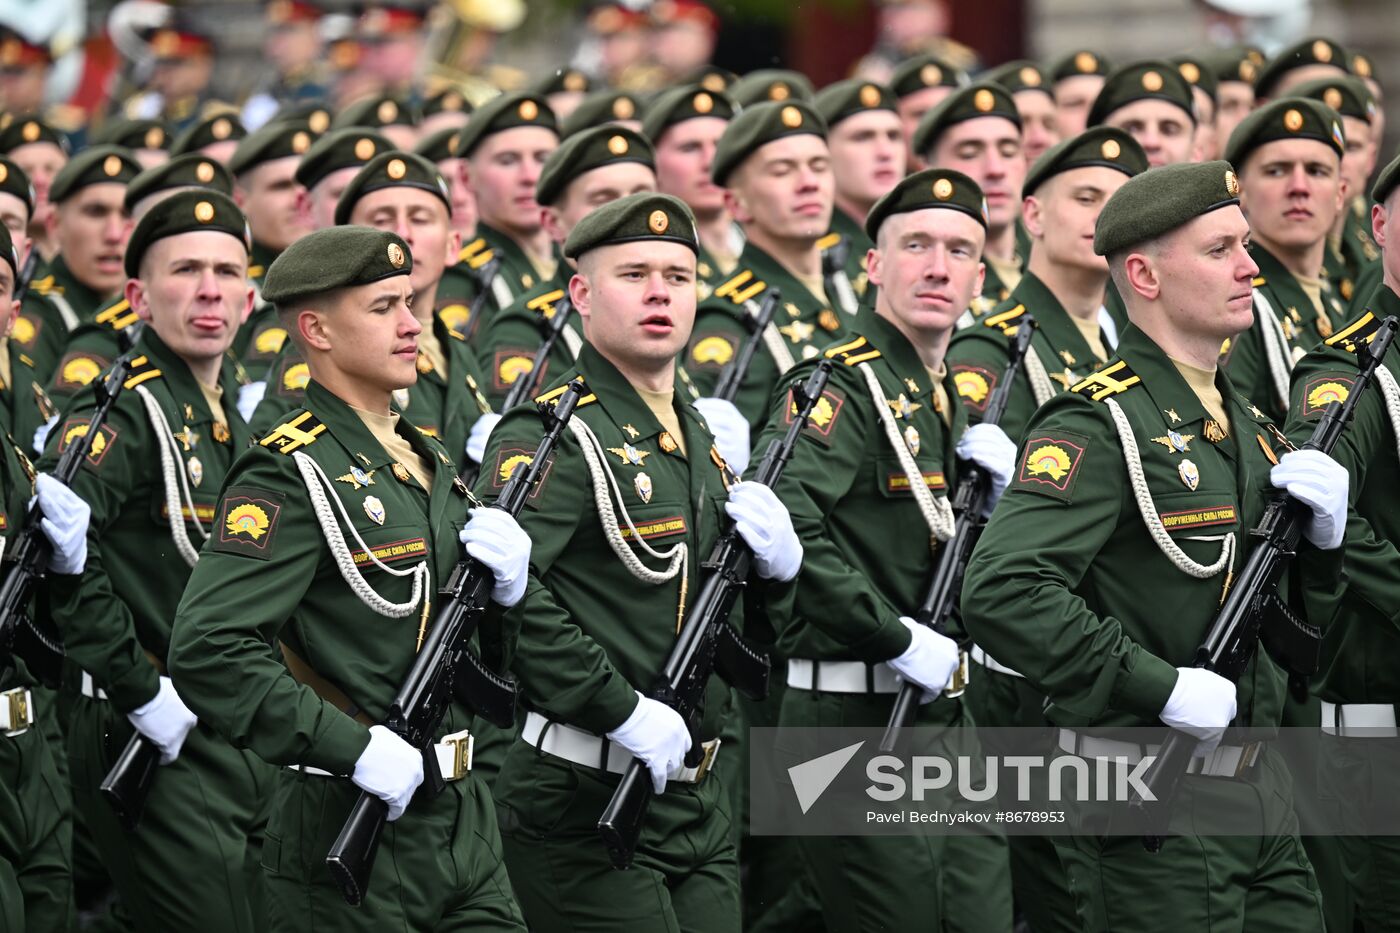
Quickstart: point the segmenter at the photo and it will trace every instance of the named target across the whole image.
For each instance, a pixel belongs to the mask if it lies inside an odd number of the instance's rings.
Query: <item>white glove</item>
[[[403,814],[424,777],[422,754],[384,725],[371,726],[369,743],[355,763],[351,781],[362,790],[385,801],[389,808],[387,819],[392,823]]]
[[[755,565],[760,577],[786,582],[795,578],[802,566],[803,548],[794,531],[788,511],[769,487],[749,480],[731,486],[725,509],[729,516],[735,520],[738,532],[754,554]]]
[[[47,568],[58,574],[77,574],[83,571],[87,554],[87,535],[90,518],[90,506],[70,488],[50,475],[41,473],[36,476],[37,498],[43,513],[40,527],[52,546]]]
[[[1194,755],[1204,756],[1214,751],[1237,712],[1236,685],[1215,673],[1201,668],[1178,668],[1178,679],[1159,718],[1169,726],[1199,739]]]
[[[1327,455],[1315,450],[1306,449],[1287,452],[1271,470],[1270,479],[1274,486],[1286,490],[1289,495],[1310,508],[1313,514],[1304,531],[1305,537],[1321,550],[1332,550],[1342,545],[1348,506],[1349,475],[1347,470]]]
[[[749,464],[751,455],[750,424],[731,402],[717,398],[701,398],[694,401],[693,405],[702,415],[715,439],[715,445],[721,455],[737,475],[742,475]]]
[[[682,717],[668,705],[638,694],[639,702],[627,719],[617,728],[606,734],[608,739],[622,746],[636,758],[644,762],[650,773],[656,794],[664,792],[669,773],[680,767],[691,744],[689,732]]]
[[[902,654],[886,662],[893,669],[905,680],[915,684],[923,689],[928,700],[934,698],[948,685],[960,664],[960,652],[956,642],[926,626],[917,623],[910,617],[901,617],[900,621],[911,632],[911,643]]]
[[[472,462],[480,464],[484,455],[490,433],[501,419],[501,415],[493,413],[483,413],[471,428],[465,447],[465,453]]]
[[[531,551],[531,540],[511,515],[499,508],[477,508],[470,511],[470,519],[458,537],[466,547],[467,553],[491,569],[496,581],[492,591],[492,600],[504,607],[514,606],[524,595]]]
[[[238,399],[236,405],[238,411],[245,423],[251,421],[255,410],[265,395],[266,387],[266,381],[257,381],[239,387]]]
[[[49,434],[58,421],[58,416],[55,415],[36,428],[32,441],[33,448],[37,455],[42,456],[47,440]]]
[[[138,732],[160,749],[162,766],[175,761],[187,736],[197,723],[197,717],[182,701],[175,689],[172,680],[166,676],[160,676],[158,692],[154,698],[135,710],[127,714],[127,718]]]
[[[989,475],[992,487],[984,509],[984,516],[989,516],[1009,484],[1015,470],[1017,447],[999,426],[985,423],[971,426],[966,430],[956,446],[957,455],[982,467]]]

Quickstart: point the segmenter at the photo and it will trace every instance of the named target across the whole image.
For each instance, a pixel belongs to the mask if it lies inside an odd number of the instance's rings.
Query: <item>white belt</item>
[[[1334,704],[1321,700],[1321,727],[1323,732],[1332,735],[1371,738],[1395,737],[1399,734],[1395,706],[1391,704]]]
[[[553,722],[536,712],[529,712],[520,734],[522,740],[541,751],[577,764],[619,774],[624,773],[634,756],[621,745],[563,723]],[[693,784],[701,781],[711,768],[721,741],[716,738],[703,743],[704,754],[700,764],[695,767],[680,767],[667,774],[668,781]]]
[[[803,659],[789,659],[787,670],[787,686],[798,689],[847,694],[897,694],[902,684],[896,672],[885,662],[868,663],[859,661],[818,661]]]
[[[980,646],[973,644],[970,650],[971,659],[989,670],[1019,678],[1024,678],[1024,675],[998,662],[988,654]]]
[[[32,694],[28,687],[16,687],[0,694],[0,734],[7,736],[16,736],[26,731],[35,722]]]
[[[444,781],[450,782],[459,780],[469,775],[472,767],[474,748],[474,738],[467,729],[444,736],[434,747],[439,771]],[[309,765],[294,764],[286,766],[291,770],[303,772],[310,775],[329,777],[339,776],[328,771]]]
[[[1061,749],[1087,759],[1123,759],[1126,764],[1135,765],[1145,757],[1156,755],[1161,746],[1090,736],[1082,736],[1069,729],[1058,729],[1057,742]],[[1257,762],[1262,746],[1260,741],[1244,745],[1220,745],[1209,755],[1191,758],[1187,770],[1188,774],[1216,777],[1239,777]]]
[[[87,671],[81,671],[81,685],[80,689],[83,696],[103,700],[108,699],[108,694],[102,689],[97,687],[93,678]]]

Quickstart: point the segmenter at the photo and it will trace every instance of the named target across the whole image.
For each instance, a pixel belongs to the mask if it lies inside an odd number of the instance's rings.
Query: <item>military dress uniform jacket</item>
[[[108,299],[78,280],[66,263],[62,254],[56,256],[47,267],[43,276],[37,278],[31,285],[31,290],[44,297],[57,309],[67,331],[72,331],[81,323],[90,321],[97,311]]]
[[[1177,680],[1176,666],[1189,665],[1216,614],[1232,569],[1241,570],[1255,542],[1249,535],[1265,509],[1272,453],[1282,455],[1267,416],[1236,392],[1223,372],[1215,377],[1231,422],[1225,437],[1170,360],[1145,334],[1131,326],[1123,335],[1114,361],[1040,409],[1027,428],[1015,474],[974,552],[960,604],[964,622],[979,645],[1022,674],[1049,698],[1048,719],[1059,726],[1154,726]],[[1239,682],[1237,725],[1267,727],[1280,722],[1284,674],[1260,651]],[[1320,552],[1304,544],[1295,572],[1314,562],[1322,578],[1335,571],[1341,551]],[[1177,555],[1172,560],[1148,531],[1144,510],[1155,516]],[[1139,497],[1125,465],[1130,454],[1140,463],[1144,486]],[[1131,449],[1115,425],[1114,408],[1127,420]],[[1199,565],[1200,578],[1184,572],[1187,560]]]
[[[862,221],[852,217],[839,207],[834,207],[832,218],[832,233],[838,235],[848,243],[848,251],[844,271],[857,298],[864,300],[869,284],[866,262],[869,249],[874,248],[874,244],[864,229]]]
[[[57,306],[32,286],[24,298],[11,330],[10,339],[21,347],[34,361],[34,370],[42,386],[47,383],[61,356],[68,337],[69,330]]]
[[[496,316],[519,297],[540,284],[539,272],[522,247],[511,237],[485,223],[478,223],[478,239],[463,247],[457,266],[449,267],[442,286],[440,299],[476,294],[476,285],[463,281],[467,274],[462,264],[474,269],[495,257],[500,263],[489,287],[490,297],[484,302],[477,320],[465,320],[460,326],[470,342],[474,343],[490,330]],[[563,261],[556,246],[554,258],[557,263]]]
[[[960,400],[967,409],[970,422],[979,424],[1005,371],[1011,342],[1027,310],[1034,317],[1036,328],[1026,360],[1015,377],[1007,409],[999,425],[1012,440],[1019,439],[1040,404],[1078,382],[1103,365],[1090,348],[1083,335],[1055,295],[1033,273],[1027,272],[1008,300],[977,321],[974,326],[956,331],[945,356]],[[1103,337],[1105,348],[1110,342]]]
[[[539,388],[556,383],[559,376],[571,370],[582,342],[582,328],[578,316],[572,312],[564,331],[553,347],[542,374],[537,375],[535,356],[559,302],[567,297],[567,287],[574,271],[562,262],[557,276],[523,294],[494,317],[488,330],[475,334],[473,347],[480,369],[488,375],[483,389],[492,408],[499,411],[517,378],[536,379]]]
[[[736,269],[697,310],[694,328],[683,362],[703,396],[711,395],[725,367],[735,358],[751,332],[750,323],[769,287],[781,289],[781,301],[734,401],[757,433],[767,416],[769,400],[780,376],[796,361],[817,356],[824,345],[844,333],[852,319],[818,297],[762,249],[750,242],[745,246]],[[775,349],[784,359],[775,358]]]
[[[90,321],[81,323],[68,336],[68,340],[48,387],[48,393],[62,404],[103,373],[120,354],[125,333],[140,321],[124,296],[106,301]]]
[[[264,379],[271,364],[288,337],[273,304],[263,302],[261,288],[268,268],[279,254],[254,240],[248,270],[248,277],[255,290],[254,309],[245,322],[241,325],[230,352],[235,360],[240,362],[251,381],[258,381]]]
[[[1322,666],[1313,684],[1314,693],[1332,703],[1400,703],[1400,678],[1392,661],[1400,650],[1400,607],[1394,595],[1400,590],[1400,518],[1394,506],[1395,489],[1400,488],[1400,455],[1396,455],[1400,426],[1389,412],[1388,404],[1400,404],[1400,392],[1393,388],[1400,373],[1400,361],[1392,348],[1332,454],[1350,473],[1350,511],[1345,535],[1346,575],[1337,587],[1311,587],[1307,590],[1309,619],[1326,627]],[[1371,297],[1368,310],[1302,359],[1295,369],[1287,434],[1299,447],[1308,439],[1329,403],[1345,401],[1355,386],[1358,370],[1355,349],[1369,340],[1386,315],[1400,315],[1400,296],[1384,285]]]
[[[41,381],[34,367],[34,361],[11,340],[6,348],[10,361],[10,380],[8,384],[0,382],[0,435],[8,433],[28,453],[37,429],[57,413],[56,407],[42,387]]]
[[[231,365],[226,363],[221,376],[225,421],[216,422],[192,373],[150,327],[139,338],[132,372],[72,484],[75,492],[92,507],[86,570],[74,586],[51,586],[52,613],[63,632],[67,656],[104,690],[122,713],[139,707],[156,695],[158,672],[146,653],[164,662],[177,603],[191,569],[176,539],[187,542],[193,556],[211,528],[218,488],[235,456],[247,443],[248,433],[232,402],[237,393]],[[63,420],[51,434],[41,468],[50,471],[67,446],[85,433],[95,401],[93,386],[77,394]],[[168,426],[164,442],[154,429],[141,389],[153,399]],[[180,518],[171,523],[170,493],[175,495]]]

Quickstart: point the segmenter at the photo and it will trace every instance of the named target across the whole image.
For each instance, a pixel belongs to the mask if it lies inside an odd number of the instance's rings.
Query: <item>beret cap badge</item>
[[[930,63],[923,66],[920,71],[920,78],[925,85],[930,86],[938,85],[942,79],[942,70],[938,65]]]
[[[940,178],[932,185],[932,191],[935,197],[941,200],[946,200],[950,198],[954,192],[954,187],[952,182],[946,178]]]
[[[395,180],[401,179],[407,174],[407,167],[403,160],[395,158],[389,161],[386,166],[385,170],[388,177]]]
[[[375,143],[370,138],[362,138],[356,142],[354,149],[355,158],[366,161],[374,156],[375,152]]]
[[[291,147],[294,153],[300,154],[304,152],[309,148],[311,141],[310,135],[304,131],[300,131],[293,135],[291,142]]]
[[[877,107],[880,103],[881,99],[879,89],[873,85],[867,84],[862,87],[859,93],[860,102],[864,107],[871,108]]]
[[[212,164],[208,162],[200,162],[196,168],[196,178],[201,182],[206,184],[213,181],[215,174],[215,170]]]
[[[1027,66],[1020,70],[1019,75],[1021,82],[1029,87],[1038,87],[1041,83],[1041,77],[1039,72],[1033,67]]]
[[[1156,71],[1146,71],[1142,77],[1141,82],[1144,89],[1150,92],[1155,92],[1160,91],[1164,85],[1163,77]]]
[[[669,228],[669,219],[665,212],[661,210],[655,210],[650,215],[648,219],[648,226],[655,234],[662,234]]]
[[[623,136],[615,135],[609,139],[607,145],[608,151],[614,155],[623,155],[627,153],[629,146],[627,141]]]
[[[1328,88],[1324,93],[1324,102],[1334,109],[1340,109],[1343,102],[1341,92],[1335,88]]]
[[[539,109],[537,104],[532,100],[527,99],[521,102],[518,109],[518,113],[520,118],[528,121],[536,119],[539,114]]]
[[[1301,129],[1304,123],[1304,119],[1301,113],[1295,109],[1289,109],[1284,116],[1284,125],[1290,132],[1295,132]]]
[[[145,147],[153,149],[160,148],[164,141],[164,131],[159,127],[152,127],[146,131],[144,139]]]
[[[995,96],[990,90],[982,89],[975,94],[973,103],[975,108],[981,112],[988,112],[992,110],[995,105]]]
[[[781,82],[776,82],[769,88],[769,100],[780,101],[789,99],[791,95],[791,91],[785,83]]]
[[[613,102],[612,109],[614,117],[618,119],[630,119],[635,115],[636,109],[632,100],[626,97],[619,97]]]
[[[780,118],[783,125],[790,128],[796,128],[801,126],[803,121],[801,111],[792,106],[782,108]]]
[[[103,170],[104,174],[110,177],[116,177],[121,171],[123,166],[120,157],[113,155],[109,155],[104,159],[103,166]]]
[[[21,134],[23,139],[27,142],[32,142],[36,140],[40,137],[41,131],[38,124],[31,121],[22,128]]]
[[[403,251],[397,243],[390,243],[387,247],[387,256],[390,263],[394,268],[401,268],[405,262],[405,256]]]
[[[384,100],[378,106],[376,114],[382,123],[391,123],[398,115],[398,105],[392,100]]]
[[[1332,51],[1328,43],[1320,39],[1313,43],[1312,49],[1313,55],[1319,62],[1328,63],[1332,60]]]
[[[215,213],[213,205],[207,201],[199,201],[194,208],[194,215],[197,220],[202,223],[208,223],[213,220]]]
[[[1237,178],[1233,171],[1226,171],[1224,181],[1227,193],[1232,197],[1238,196],[1240,190]]]
[[[714,106],[714,101],[710,94],[705,92],[699,92],[694,97],[692,103],[693,108],[697,113],[706,114],[712,111]]]
[[[1121,154],[1121,145],[1115,140],[1109,139],[1104,141],[1101,147],[1101,152],[1104,157],[1108,159],[1117,159]]]
[[[232,124],[227,118],[220,118],[213,123],[210,128],[210,132],[213,137],[218,140],[226,139],[232,133]]]
[[[1081,51],[1075,56],[1074,63],[1075,67],[1082,73],[1092,73],[1098,68],[1098,62],[1096,57],[1093,53],[1086,51]]]

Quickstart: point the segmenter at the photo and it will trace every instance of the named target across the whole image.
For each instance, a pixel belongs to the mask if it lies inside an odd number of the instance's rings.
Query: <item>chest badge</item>
[[[669,432],[663,431],[659,437],[658,442],[663,452],[672,453],[676,451],[679,445]]]
[[[634,479],[634,488],[637,494],[644,504],[650,503],[653,495],[653,487],[651,479],[645,472],[639,472]]]
[[[214,421],[212,428],[212,435],[215,442],[222,444],[228,443],[231,439],[231,433],[226,423],[219,421]]]
[[[914,425],[907,425],[903,435],[906,443],[912,455],[917,456],[919,452],[921,444],[920,436]]]
[[[374,522],[379,525],[383,525],[386,518],[386,512],[382,502],[377,496],[367,496],[363,502],[363,507],[368,517]]]
[[[350,485],[352,489],[357,489],[373,485],[372,473],[376,471],[367,471],[353,465],[349,473],[336,477],[336,481],[346,483]]]
[[[396,479],[400,482],[406,484],[410,483],[411,479],[411,475],[405,466],[401,463],[396,462],[391,465],[391,470]]]
[[[904,381],[909,390],[912,395],[916,396],[920,393],[920,389],[917,383],[911,378],[906,377]]]
[[[1213,419],[1207,419],[1204,424],[1204,436],[1205,440],[1213,444],[1218,444],[1224,440],[1227,435],[1226,431],[1221,423]]]
[[[1072,367],[1076,364],[1076,358],[1067,350],[1061,350],[1060,354],[1067,366]]]
[[[1170,429],[1166,436],[1151,438],[1153,442],[1161,444],[1170,450],[1179,453],[1189,452],[1189,442],[1194,439],[1195,435],[1189,434],[1182,434]]]
[[[623,429],[627,434],[629,438],[634,440],[640,436],[640,432],[630,423],[623,426]]]
[[[652,452],[640,450],[629,443],[625,443],[622,448],[608,448],[609,452],[613,453],[618,456],[623,464],[637,466],[644,466],[645,460]]]
[[[1197,467],[1190,459],[1184,459],[1179,462],[1178,469],[1179,476],[1186,487],[1192,491],[1196,490],[1200,481],[1200,475]]]
[[[193,486],[197,487],[201,485],[204,473],[201,461],[196,457],[191,456],[187,462],[187,469],[190,480]]]
[[[1175,409],[1163,409],[1164,413],[1170,418],[1173,424],[1181,422],[1181,419]]]
[[[784,335],[788,337],[793,344],[801,344],[810,340],[814,334],[816,329],[814,325],[800,320],[794,320],[789,324],[777,329]]]
[[[891,407],[896,416],[902,419],[908,419],[913,413],[922,407],[922,403],[912,402],[902,391],[896,400],[887,400],[887,404]]]

